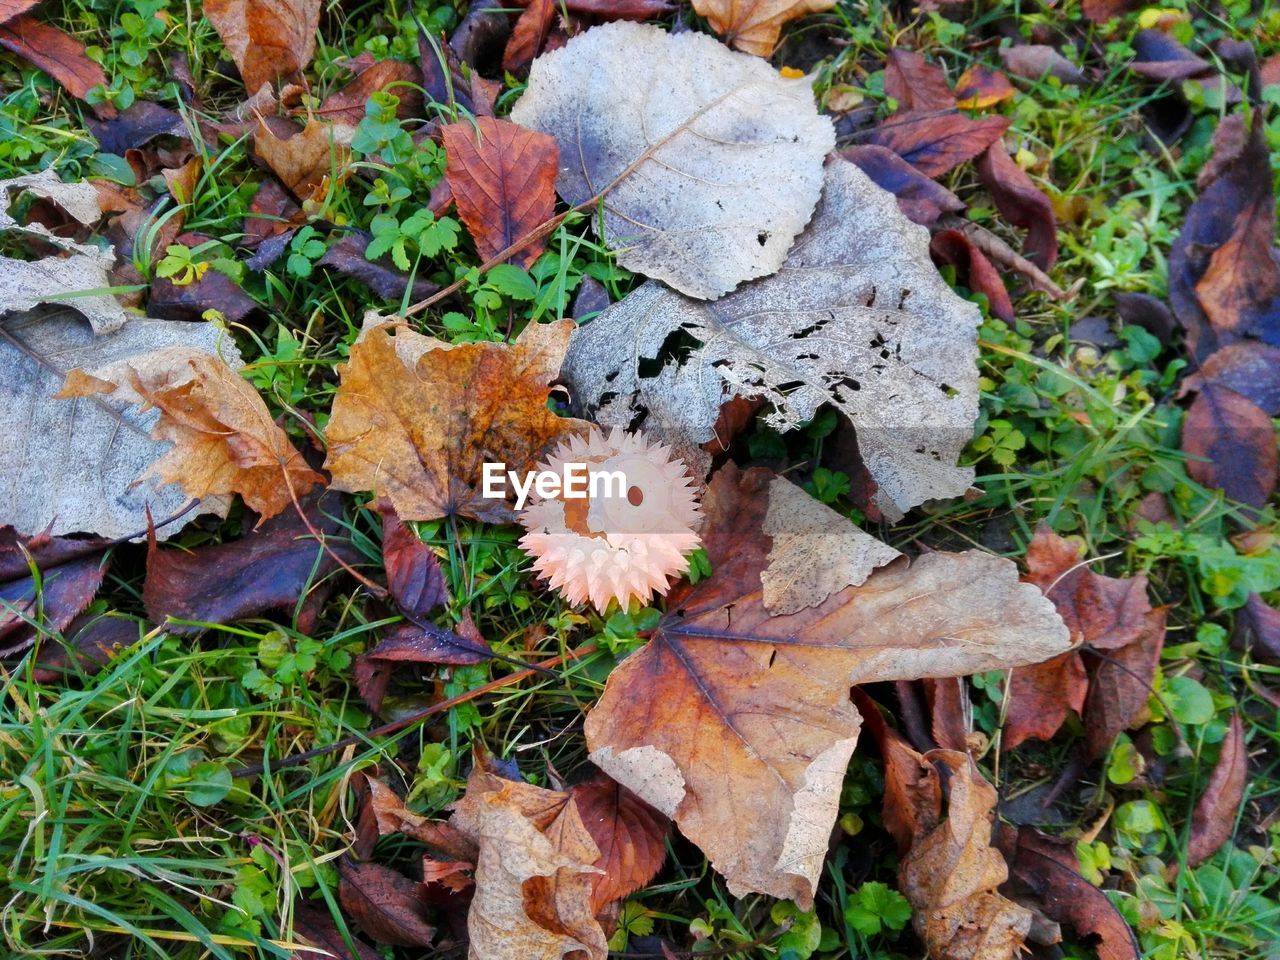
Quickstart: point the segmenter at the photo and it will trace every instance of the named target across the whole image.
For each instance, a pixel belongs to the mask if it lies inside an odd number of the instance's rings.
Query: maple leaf
[[[730,396],[762,397],[774,405],[765,422],[783,431],[811,420],[826,402],[853,422],[862,459],[877,485],[874,506],[892,521],[923,500],[963,495],[973,471],[956,465],[977,414],[976,330],[980,313],[951,290],[928,258],[928,231],[903,217],[894,199],[848,162],[834,160],[827,168],[825,194],[812,221],[775,275],[746,285],[713,304],[692,300],[657,283],[644,284],[575,333],[563,373],[575,396],[602,426],[626,428],[644,413],[643,430],[669,443],[694,473],[704,472],[710,458],[697,447],[713,438],[722,403]],[[676,334],[698,342],[652,372],[669,338]]]
[[[264,84],[291,79],[309,64],[314,54],[321,4],[320,0],[205,0],[203,12],[219,35],[235,63],[249,93],[257,93]]]
[[[482,261],[491,258],[552,217],[555,206],[555,183],[558,167],[558,150],[554,138],[503,120],[481,117],[473,121],[448,124],[440,131],[448,158],[446,176],[460,216],[472,235]],[[544,240],[526,247],[508,261],[524,269],[529,268],[547,246]]]
[[[455,805],[450,824],[478,845],[475,876],[476,892],[467,917],[472,960],[559,960],[568,953],[578,951],[588,960],[604,960],[607,954],[606,939],[592,911],[592,892],[600,851],[583,823],[571,794],[498,777],[481,761],[470,776],[465,794]]]
[[[264,520],[274,516],[324,478],[310,467],[273,419],[258,392],[229,365],[206,353],[178,347],[157,351],[88,373],[79,369],[71,370],[59,398],[110,396],[131,404],[156,407],[161,414],[151,432],[154,439],[172,442],[173,447],[139,479],[155,476],[163,483],[179,484],[194,499],[238,494]]]
[[[832,9],[836,0],[748,0],[741,2],[734,0],[694,0],[694,9],[701,16],[706,18],[711,28],[738,50],[764,58],[771,56],[779,38],[782,26],[795,19]]]
[[[860,723],[849,696],[851,685],[879,680],[960,674],[1037,661],[1065,650],[1069,634],[1050,604],[1032,586],[1018,583],[1014,564],[979,552],[925,554],[909,564],[904,557],[875,571],[860,587],[846,587],[819,605],[790,616],[771,616],[762,602],[760,575],[767,565],[771,538],[762,533],[774,475],[760,469],[741,474],[730,464],[714,476],[703,504],[708,520],[706,549],[715,573],[696,585],[676,588],[648,646],[624,661],[610,676],[601,699],[587,716],[585,732],[593,763],[676,822],[682,832],[702,849],[736,896],[751,890],[810,904],[836,816],[840,788]],[[752,797],[752,817],[740,816],[743,796]]]
[[[622,266],[663,281],[691,296],[714,300],[745,280],[773,274],[812,213],[822,188],[822,159],[835,143],[831,121],[818,115],[808,80],[786,80],[764,61],[730,51],[709,36],[689,32],[673,35],[655,26],[619,22],[596,27],[533,62],[526,91],[510,114],[513,121],[556,138],[562,164],[556,188],[569,205],[582,205],[605,193],[598,227]]]
[[[326,464],[336,488],[353,492],[373,491],[389,498],[402,520],[427,520],[458,513],[488,522],[510,522],[515,515],[505,501],[481,496],[481,468],[486,461],[503,462],[508,470],[523,472],[545,457],[562,437],[591,428],[585,421],[559,417],[546,407],[551,382],[556,378],[575,323],[567,319],[549,324],[531,323],[514,343],[463,343],[454,346],[402,329],[393,338],[387,325],[371,327],[351,349],[349,362],[339,367],[340,380],[326,434],[330,452]]]

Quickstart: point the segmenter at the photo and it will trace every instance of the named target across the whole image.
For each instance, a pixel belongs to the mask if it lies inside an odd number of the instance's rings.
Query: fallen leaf
[[[376,863],[357,863],[344,856],[339,862],[339,899],[344,911],[375,941],[394,946],[429,947],[435,936],[435,929],[427,921],[427,911],[417,892],[421,885],[388,866]]]
[[[131,646],[139,641],[142,632],[139,628],[139,621],[121,616],[107,616],[84,612],[62,629],[62,638],[47,638],[43,641],[32,671],[33,680],[40,683],[53,683],[63,681],[77,674],[93,675],[109,663],[118,650]]]
[[[646,803],[629,790],[602,773],[597,772],[569,789],[583,824],[600,851],[600,857],[593,865],[603,872],[593,876],[591,909],[596,915],[609,904],[627,897],[648,884],[660,870],[666,858],[666,840],[670,827],[669,819]]]
[[[918,681],[924,692],[930,716],[930,731],[934,741],[939,747],[950,750],[975,753],[974,744],[981,741],[983,734],[975,734],[973,727],[973,709],[969,694],[967,681],[960,677],[928,678]]]
[[[449,600],[443,572],[435,553],[399,518],[390,503],[380,502],[378,508],[382,518],[382,554],[391,598],[406,612],[415,616],[422,616]]]
[[[1278,463],[1275,433],[1270,416],[1252,401],[1224,386],[1211,383],[1202,386],[1184,418],[1182,430],[1182,451],[1187,454],[1186,469],[1192,479],[1210,489],[1221,489],[1229,499],[1261,508],[1265,506],[1276,488]]]
[[[200,500],[237,494],[264,520],[275,516],[325,478],[308,466],[282,429],[276,425],[257,390],[232,367],[206,352],[180,347],[171,347],[102,367],[89,374],[78,368],[70,371],[58,399],[107,396],[144,409],[157,408],[161,415],[152,430],[152,438],[173,445],[139,480],[157,477],[161,483],[179,484],[190,497]]]
[[[558,166],[558,150],[554,138],[503,120],[481,117],[473,121],[445,125],[440,132],[448,158],[446,177],[460,216],[475,241],[480,259],[487,261],[553,217],[555,209],[555,184]],[[527,270],[547,247],[545,238],[524,248],[508,262]]]
[[[771,541],[763,532],[773,474],[759,469],[740,475],[731,463],[715,474],[703,504],[708,520],[705,546],[714,571],[709,579],[674,589],[650,643],[614,670],[598,703],[588,714],[584,730],[593,763],[666,815],[704,852],[736,897],[754,891],[810,904],[838,810],[840,788],[861,720],[849,699],[850,686],[875,680],[960,674],[1036,661],[1063,651],[1069,642],[1065,627],[1036,589],[1016,582],[1016,568],[1008,561],[975,552],[925,554],[909,564],[904,557],[875,571],[862,586],[843,589],[820,605],[792,616],[771,617],[763,605],[759,583]],[[752,817],[742,817],[742,797],[751,797]]]
[[[732,395],[767,398],[775,408],[764,419],[777,430],[792,429],[812,418],[823,403],[830,403],[855,425],[861,457],[878,485],[874,503],[885,516],[895,520],[923,500],[963,495],[973,471],[955,465],[970,436],[977,409],[974,331],[979,320],[977,309],[959,299],[927,260],[928,232],[904,219],[892,197],[875,186],[851,164],[836,161],[828,167],[825,198],[779,273],[749,285],[713,305],[690,300],[657,283],[645,284],[575,333],[562,374],[577,399],[603,427],[628,427],[644,413],[642,429],[670,444],[686,464],[706,466],[707,455],[696,448],[712,439],[722,403]],[[663,357],[664,343],[675,332],[698,343],[651,375],[651,358]]]
[[[1002,72],[975,63],[963,73],[956,83],[955,104],[962,109],[979,110],[988,108],[1014,96],[1016,91]]]
[[[477,844],[475,894],[468,916],[471,960],[559,960],[567,954],[584,956],[584,960],[603,960],[607,955],[606,940],[590,904],[600,851],[585,827],[571,795],[501,778],[478,763],[462,798],[455,805],[450,823]]]
[[[522,69],[542,52],[557,12],[556,0],[530,0],[516,22],[503,54],[502,66],[505,71],[514,72]]]
[[[256,250],[267,239],[285,234],[292,236],[293,231],[304,222],[299,206],[275,179],[264,178],[250,203],[248,211],[244,217],[242,231],[244,235],[237,243],[241,246]]]
[[[490,646],[482,640],[469,640],[455,633],[428,622],[420,624],[409,624],[396,628],[365,655],[369,659],[387,662],[402,662],[432,664],[467,665],[482,662],[491,656]]]
[[[1121,17],[1137,5],[1136,0],[1082,0],[1082,12],[1085,18],[1095,23],[1104,23]]]
[[[999,48],[998,53],[1004,66],[1012,73],[1029,80],[1038,81],[1047,76],[1055,77],[1066,85],[1085,85],[1087,79],[1081,69],[1052,47],[1044,44],[1023,44]]]
[[[376,62],[360,72],[350,83],[326,97],[319,107],[312,111],[313,115],[335,123],[357,126],[364,118],[367,101],[374,93],[385,92],[398,97],[397,116],[404,118],[421,115],[423,104],[421,94],[415,89],[421,79],[419,69],[412,64],[389,59]]]
[[[158,319],[186,322],[200,321],[211,310],[216,310],[226,323],[239,324],[260,307],[235,281],[215,268],[207,271],[187,284],[179,285],[166,278],[157,277],[152,282],[147,301],[147,314]]]
[[[410,276],[396,268],[380,261],[370,261],[365,255],[372,237],[361,231],[353,231],[329,246],[316,265],[330,268],[361,283],[378,296],[386,300],[397,301],[401,300],[410,284]],[[418,278],[414,275],[410,297],[417,302],[428,297],[439,289],[434,283]]]
[[[1273,665],[1280,665],[1280,610],[1268,605],[1260,595],[1254,593],[1249,596],[1243,608],[1237,613],[1233,643],[1238,647],[1249,650],[1256,661]]]
[[[926,754],[926,759],[942,763],[951,771],[946,817],[927,835],[917,838],[899,866],[900,887],[913,906],[912,925],[925,944],[929,955],[940,960],[1013,960],[1019,956],[1032,919],[1031,912],[1004,897],[996,890],[1008,878],[1008,868],[1000,852],[991,846],[992,819],[997,796],[966,753],[938,750]]]
[[[1240,714],[1233,711],[1226,733],[1221,743],[1219,757],[1193,812],[1187,851],[1187,865],[1195,866],[1205,861],[1230,840],[1234,832],[1237,814],[1243,801],[1248,771],[1248,756]]]
[[[714,0],[694,0],[693,6],[698,15],[706,18],[711,28],[733,47],[746,53],[765,58],[772,56],[783,26],[792,20],[832,9],[836,0]]]
[[[622,266],[667,283],[690,296],[714,300],[746,280],[774,274],[812,214],[822,189],[822,159],[835,143],[830,119],[818,115],[808,80],[786,80],[761,60],[729,51],[711,37],[691,32],[672,34],[653,26],[619,22],[596,27],[534,62],[526,91],[510,114],[513,121],[556,137],[562,165],[556,189],[574,207],[604,192],[602,217],[592,219]]]
[[[1083,660],[1077,651],[1072,651],[1047,661],[1011,671],[1006,684],[1007,707],[1001,742],[1002,750],[1010,750],[1027,739],[1050,740],[1073,711],[1078,714],[1082,713],[1088,690],[1088,678]]]
[[[6,23],[34,8],[42,0],[0,0],[0,24]]]
[[[900,552],[867,533],[831,508],[820,502],[784,478],[776,477],[769,487],[769,507],[761,531],[773,541],[767,566],[761,573],[764,606],[775,615],[793,614],[822,603],[835,592],[864,583],[873,570],[901,556]]]
[[[893,114],[868,134],[869,142],[893,150],[927,176],[938,177],[962,163],[979,155],[1000,138],[1010,124],[1009,118],[997,116],[974,119],[959,113],[913,112]]]
[[[1275,225],[1275,203],[1270,175],[1270,160],[1261,122],[1247,129],[1241,113],[1224,118],[1214,136],[1214,155],[1199,177],[1197,197],[1186,213],[1182,230],[1171,248],[1169,264],[1169,298],[1175,314],[1185,330],[1195,359],[1205,360],[1221,346],[1252,337],[1280,347],[1280,267],[1271,251]]]
[[[389,498],[402,520],[427,520],[458,514],[490,522],[510,522],[514,515],[506,500],[482,497],[481,471],[484,461],[503,462],[508,470],[525,471],[542,459],[563,436],[588,429],[584,421],[559,417],[546,407],[551,382],[556,378],[575,323],[568,319],[548,324],[531,323],[514,343],[466,343],[453,346],[401,329],[393,339],[385,326],[372,329],[351,348],[349,362],[339,366],[340,383],[326,430],[329,451],[327,463],[335,488],[352,492],[372,491]],[[413,367],[397,356],[397,347],[408,342],[422,351]]]
[[[1011,828],[1005,824],[1001,830],[1001,846],[1005,853],[1012,879],[1011,885],[1021,884],[1034,896],[1038,906],[1050,919],[1069,926],[1081,941],[1090,941],[1100,960],[1138,960],[1142,954],[1133,931],[1104,892],[1081,876],[1073,840],[1050,837],[1030,827]]]
[[[882,819],[886,830],[894,837],[899,853],[904,854],[910,849],[916,837],[923,836],[934,828],[941,818],[942,789],[937,770],[896,731],[887,726],[877,704],[862,690],[855,688],[853,692],[854,700],[868,730],[876,742],[883,761],[885,785],[882,806]]]
[[[993,315],[1010,324],[1016,319],[1010,296],[998,271],[969,235],[959,229],[949,228],[937,232],[931,237],[929,250],[934,261],[954,266],[970,289],[987,297],[989,310]]]
[[[1086,665],[1090,673],[1090,685],[1083,712],[1087,756],[1092,759],[1104,755],[1118,735],[1135,724],[1144,716],[1164,641],[1166,612],[1160,608],[1146,615],[1144,632],[1126,646],[1086,658]]]
[[[8,375],[0,379],[0,434],[17,440],[0,465],[0,515],[26,534],[48,529],[52,535],[86,531],[110,538],[139,536],[147,529],[147,508],[158,522],[179,512],[191,499],[180,487],[134,482],[167,451],[168,444],[151,437],[151,430],[160,416],[158,411],[134,412],[115,398],[98,396],[70,401],[54,399],[69,369],[80,368],[94,373],[172,346],[221,355],[229,364],[240,364],[234,347],[214,325],[131,319],[110,332],[95,336],[87,322],[69,310],[11,315],[0,322],[0,366]],[[204,512],[226,513],[226,500],[204,502],[189,518]],[[179,524],[163,528],[165,536],[181,528]]]
[[[903,214],[914,222],[926,227],[933,227],[944,213],[958,213],[965,209],[965,204],[949,190],[923,174],[899,155],[885,147],[870,145],[861,145],[840,150],[840,156],[858,166],[878,186],[893,193]]]
[[[1028,231],[1024,246],[1027,257],[1043,270],[1050,270],[1057,261],[1058,249],[1056,218],[1051,201],[1031,180],[997,141],[990,146],[978,159],[976,166],[979,175],[1003,217],[1012,224]]]
[[[311,119],[305,127],[286,139],[279,138],[266,123],[260,121],[253,140],[255,153],[298,199],[304,202],[321,203],[326,200],[328,193],[350,175],[351,149],[339,139],[339,126]]]
[[[114,118],[106,120],[86,117],[86,123],[103,152],[122,156],[129,150],[141,147],[160,136],[171,136],[188,137],[189,135],[181,115],[175,111],[149,101],[138,101]]]
[[[149,619],[175,633],[197,633],[203,628],[170,621],[222,624],[276,610],[298,610],[300,630],[313,621],[329,592],[331,576],[339,565],[312,536],[293,509],[265,523],[238,540],[184,550],[158,548],[153,544],[148,552],[143,600]],[[359,562],[360,554],[339,534],[343,529],[340,498],[327,492],[303,498],[301,504],[312,526],[325,537],[330,550],[347,563]]]
[[[106,562],[101,556],[86,556],[41,569],[39,586],[29,571],[0,585],[0,655],[10,656],[32,646],[39,633],[60,633],[90,604],[102,583],[106,570]],[[55,641],[48,639],[46,643],[53,645]]]
[[[221,38],[238,69],[247,91],[252,94],[264,86],[293,79],[309,64],[314,54],[321,7],[321,0],[205,0],[203,12]]]
[[[100,66],[88,58],[84,45],[57,28],[27,15],[21,15],[0,24],[0,46],[15,54],[52,77],[77,99],[84,100],[93,88],[107,86],[107,78]],[[108,103],[98,106],[99,115],[110,117],[117,113]]]
[[[325,951],[317,954],[293,954],[302,957],[317,957],[323,960],[380,960],[380,953],[353,937],[355,954],[347,945],[326,905],[320,900],[315,907],[305,905],[301,900],[294,905],[293,924],[294,934],[306,942]]]
[[[1212,72],[1214,68],[1211,63],[1195,55],[1169,33],[1159,29],[1146,29],[1138,31],[1131,42],[1136,58],[1128,64],[1130,70],[1142,76],[1159,81],[1180,80]]]
[[[634,20],[641,21],[661,18],[675,11],[679,6],[666,0],[566,0],[565,6],[570,12],[597,18],[603,21],[624,20]]]
[[[886,60],[884,86],[886,94],[898,103],[898,113],[913,111],[950,111],[956,107],[956,98],[947,82],[945,69],[941,65],[927,61],[921,53],[901,48],[890,49]]]
[[[1269,416],[1280,416],[1280,348],[1256,341],[1237,341],[1216,351],[1200,366],[1199,370],[1183,381],[1179,396],[1201,390],[1208,384],[1227,389],[1243,397],[1260,408]]]

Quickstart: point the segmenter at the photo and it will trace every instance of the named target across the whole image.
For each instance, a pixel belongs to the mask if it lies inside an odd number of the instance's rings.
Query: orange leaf
[[[955,100],[957,106],[964,109],[976,110],[985,109],[1013,96],[1017,92],[1002,72],[981,65],[975,64],[965,71],[956,83]]]
[[[332,185],[340,183],[350,175],[350,149],[336,138],[337,125],[311,120],[305,127],[286,139],[279,138],[265,122],[260,123],[254,137],[254,150],[257,155],[301,201],[323,202]]]
[[[665,837],[669,831],[670,821],[630,791],[598,771],[586,780],[572,787],[570,791],[585,826],[602,853],[594,865],[605,872],[594,878],[592,909],[596,914],[608,904],[624,898],[649,883],[660,869],[666,857]]]
[[[451,123],[442,129],[443,142],[448,155],[447,180],[460,216],[475,240],[480,258],[488,260],[552,217],[555,203],[555,184],[558,168],[558,148],[553,137],[504,120],[482,117],[474,122]],[[515,265],[528,269],[546,247],[545,239],[527,247],[509,260]]]
[[[314,54],[321,5],[320,0],[206,0],[203,7],[204,13],[219,35],[239,70],[248,93],[255,94],[265,84],[293,78],[309,64]]]
[[[324,478],[308,466],[282,429],[275,424],[258,392],[239,374],[211,355],[179,347],[161,350],[96,373],[95,377],[69,376],[59,398],[101,394],[103,380],[116,384],[114,395],[160,409],[160,417],[151,433],[155,439],[172,441],[174,445],[144,476],[156,476],[166,483],[178,483],[193,498],[239,494],[263,521],[280,513],[291,503],[290,486],[298,497]]]
[[[516,71],[528,64],[542,51],[557,10],[556,0],[530,0],[526,8],[519,16],[504,50],[502,65],[505,71]]]
[[[694,11],[707,19],[713,30],[724,37],[725,41],[738,50],[766,58],[772,54],[779,38],[782,26],[790,21],[807,15],[832,9],[836,0],[694,0]]]
[[[84,100],[90,90],[107,82],[105,75],[100,66],[87,58],[84,45],[57,28],[39,21],[30,16],[20,15],[0,26],[0,45],[26,60],[55,79],[74,97]],[[105,116],[115,116],[115,110],[107,106],[99,112]]]

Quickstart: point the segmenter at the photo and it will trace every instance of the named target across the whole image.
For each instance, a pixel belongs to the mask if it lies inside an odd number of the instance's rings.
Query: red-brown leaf
[[[35,640],[35,629],[27,621],[34,620],[47,632],[62,631],[89,605],[102,583],[107,567],[101,557],[87,556],[42,571],[39,591],[30,573],[0,585],[0,655],[7,655],[29,646]]]
[[[467,665],[483,662],[490,656],[489,645],[482,640],[468,640],[453,632],[425,621],[421,626],[412,624],[403,625],[395,629],[367,654],[368,658],[389,662],[401,662],[431,664]]]
[[[942,798],[941,784],[935,768],[896,731],[888,727],[878,705],[862,689],[854,688],[853,698],[867,730],[876,742],[884,764],[885,788],[882,809],[883,825],[895,839],[900,853],[905,854],[910,848],[915,838],[924,835],[936,826],[941,816]]]
[[[1028,175],[1013,161],[1000,143],[996,141],[977,160],[977,170],[1003,217],[1011,223],[1028,231],[1024,246],[1026,257],[1045,270],[1051,269],[1056,262],[1058,254],[1056,217],[1050,200],[1032,181]]]
[[[401,61],[383,60],[375,63],[359,73],[349,84],[328,96],[314,114],[336,122],[357,125],[364,118],[366,102],[372,94],[385,90],[401,99],[396,114],[403,118],[422,115],[422,95],[415,88],[420,83],[421,75],[418,67]]]
[[[447,176],[460,216],[474,238],[481,258],[487,260],[516,242],[554,214],[555,184],[558,168],[558,151],[554,138],[501,119],[480,118],[474,123],[456,123],[445,126],[441,133],[448,156]],[[510,263],[528,269],[546,247],[545,239],[530,245],[510,259]]]
[[[378,508],[383,520],[382,554],[390,595],[404,612],[419,618],[449,600],[443,574],[436,555],[398,516],[388,500],[379,500]]]
[[[595,866],[605,872],[594,878],[592,909],[597,913],[608,904],[626,897],[649,883],[660,869],[666,857],[665,839],[670,828],[669,819],[603,773],[598,772],[570,789],[583,823],[602,853]]]
[[[1164,641],[1166,610],[1157,608],[1146,615],[1144,632],[1131,643],[1119,649],[1089,656],[1085,661],[1090,673],[1090,685],[1083,712],[1087,755],[1092,759],[1103,755],[1110,747],[1116,736],[1133,725],[1145,712]]]
[[[1002,749],[1009,750],[1028,739],[1049,740],[1057,732],[1071,711],[1081,712],[1089,686],[1084,665],[1078,652],[1071,651],[1043,663],[1012,670],[1005,694],[1009,701],[1001,741]]]
[[[570,12],[596,18],[602,21],[629,20],[641,21],[662,17],[678,9],[678,5],[662,0],[567,0],[566,7]]]
[[[991,314],[1007,322],[1014,322],[1014,312],[1012,303],[1004,283],[996,269],[981,250],[959,229],[947,229],[937,233],[931,238],[930,253],[935,262],[954,265],[970,289],[987,297]]]
[[[1200,391],[1184,419],[1182,435],[1182,449],[1190,458],[1186,464],[1187,472],[1193,479],[1207,487],[1220,489],[1232,500],[1258,507],[1264,506],[1276,488],[1278,463],[1275,436],[1270,416],[1254,403],[1232,390],[1215,384],[1206,384]]]
[[[106,84],[107,80],[102,68],[87,58],[83,44],[56,28],[27,15],[21,15],[0,26],[0,45],[52,76],[74,97],[83,100],[94,87]],[[115,116],[114,108],[106,107],[99,110],[102,116]]]
[[[41,0],[0,0],[0,24],[4,24],[25,13],[36,6]]]
[[[531,0],[519,17],[504,51],[502,65],[505,71],[516,71],[527,65],[541,52],[549,34],[557,9],[555,0]]]
[[[47,639],[42,643],[33,672],[33,679],[43,683],[55,682],[80,671],[91,675],[107,664],[118,649],[128,647],[138,641],[140,634],[138,621],[118,616],[104,616],[90,613],[80,615],[64,629],[62,643]]]
[[[896,153],[886,147],[871,145],[860,145],[841,150],[840,155],[856,165],[878,185],[894,194],[900,209],[910,220],[931,228],[944,213],[959,213],[966,205],[949,190],[923,174]]]
[[[928,62],[919,52],[903,49],[892,49],[886,60],[884,84],[885,92],[897,102],[899,112],[912,111],[932,111],[949,110],[955,106],[955,98],[947,82],[945,70],[941,65]]]
[[[315,954],[309,952],[295,954],[298,958],[313,957],[326,960],[381,960],[378,952],[353,937],[352,942],[355,947],[355,953],[348,947],[327,908],[321,906],[311,907],[300,901],[294,907],[294,932],[306,942],[327,952]]]
[[[1221,744],[1218,760],[1193,813],[1187,855],[1188,864],[1194,866],[1209,858],[1231,839],[1246,783],[1248,759],[1241,718],[1238,712],[1233,712],[1227,732]]]
[[[339,898],[344,911],[375,941],[393,946],[426,947],[431,945],[436,930],[427,923],[427,912],[419,896],[419,884],[389,867],[375,863],[358,863],[343,857],[339,864],[340,877]]]
[[[1255,593],[1250,595],[1244,607],[1237,613],[1233,643],[1239,648],[1248,650],[1256,661],[1273,665],[1280,665],[1280,611],[1266,603],[1261,596]]]
[[[893,114],[870,133],[870,142],[893,150],[927,176],[936,177],[979,155],[1002,135],[1010,123],[1008,118],[998,116],[974,119],[959,113],[912,112]]]

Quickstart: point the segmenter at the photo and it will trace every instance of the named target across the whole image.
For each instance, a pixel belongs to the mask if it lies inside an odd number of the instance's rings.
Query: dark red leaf
[[[62,632],[66,642],[44,641],[39,651],[33,674],[37,682],[53,682],[78,672],[92,674],[108,663],[118,649],[130,646],[138,641],[140,634],[138,621],[122,617],[81,614]]]
[[[0,584],[0,655],[9,655],[26,648],[34,642],[36,631],[27,621],[35,621],[44,631],[61,632],[89,605],[103,581],[106,566],[101,557],[87,556],[42,571],[38,590],[34,579],[30,574]]]
[[[328,248],[317,264],[334,270],[359,282],[384,300],[401,300],[409,281],[408,275],[395,268],[380,262],[367,260],[365,252],[372,238],[360,230],[348,234]],[[421,279],[414,279],[411,297],[414,301],[424,299],[439,289],[436,285]]]
[[[886,62],[884,84],[886,93],[897,101],[899,113],[909,111],[944,111],[956,107],[955,98],[947,82],[945,71],[941,65],[928,62],[922,55],[914,51],[895,48],[889,52]]]
[[[1268,605],[1259,594],[1250,595],[1244,607],[1237,613],[1233,641],[1236,646],[1249,650],[1254,659],[1260,662],[1280,666],[1280,611]]]
[[[398,516],[388,500],[383,499],[377,505],[383,521],[382,555],[391,597],[406,613],[419,618],[449,600],[443,574],[437,556]]]
[[[1187,864],[1194,866],[1206,860],[1231,839],[1240,805],[1243,799],[1247,775],[1248,759],[1241,718],[1238,712],[1233,712],[1226,734],[1221,744],[1219,756],[1209,780],[1193,811],[1187,854]]]
[[[87,57],[83,45],[57,28],[39,21],[29,15],[21,15],[0,26],[0,46],[4,47],[54,78],[74,97],[83,100],[92,88],[106,85],[107,79],[101,68]],[[100,105],[97,112],[104,117],[116,116],[116,111],[108,105]]]
[[[1005,694],[1008,704],[1001,740],[1002,750],[1012,749],[1027,739],[1050,740],[1073,711],[1078,714],[1082,711],[1088,688],[1087,674],[1079,652],[1071,651],[1043,663],[1017,668],[1011,671]]]
[[[603,773],[597,772],[583,782],[573,786],[570,791],[583,823],[602,853],[595,866],[605,872],[594,878],[592,907],[596,914],[608,904],[626,897],[648,884],[661,868],[666,856],[665,840],[670,828],[669,819]]]
[[[149,101],[138,101],[113,119],[101,120],[91,117],[86,118],[87,125],[103,152],[122,156],[129,150],[141,147],[157,137],[167,135],[187,138],[188,133],[182,118],[177,112]]]
[[[886,147],[871,145],[861,145],[842,150],[840,155],[857,166],[879,186],[893,193],[903,214],[913,221],[931,228],[944,213],[958,213],[965,208],[964,203],[949,190],[923,174],[896,153]]]
[[[228,276],[215,268],[208,268],[203,276],[184,285],[179,285],[166,278],[157,277],[152,283],[147,306],[147,315],[158,319],[193,322],[202,320],[208,310],[217,310],[228,322],[239,323],[259,308],[259,304]],[[208,238],[194,235],[183,235],[178,238],[178,242],[192,247]],[[157,251],[157,255],[163,255],[163,251]]]
[[[1182,449],[1190,458],[1186,464],[1188,475],[1206,487],[1220,489],[1232,500],[1258,507],[1264,506],[1276,488],[1278,462],[1275,435],[1270,416],[1252,401],[1225,387],[1210,383],[1203,386],[1187,413],[1183,423]]]
[[[1056,263],[1058,252],[1056,217],[1050,200],[1004,150],[1000,142],[995,142],[978,159],[976,168],[1002,216],[1011,223],[1028,231],[1025,245],[1025,256],[1046,272]]]
[[[1137,6],[1137,0],[1083,0],[1082,11],[1087,19],[1096,23],[1103,23],[1122,16]]]
[[[150,546],[142,598],[150,620],[161,625],[169,619],[220,624],[274,610],[292,610],[306,591],[308,598],[298,624],[309,623],[330,590],[329,578],[340,566],[311,536],[293,507],[236,541],[188,550]],[[315,530],[326,536],[329,548],[347,563],[357,561],[359,553],[337,533],[342,529],[339,494],[327,492],[300,500]],[[174,625],[169,629],[179,633],[196,633],[202,628]]]
[[[408,624],[394,628],[366,657],[387,662],[402,662],[430,664],[469,665],[479,663],[489,658],[491,650],[483,640],[468,640],[453,632],[426,621],[420,625]]]
[[[420,885],[391,868],[377,863],[358,863],[344,857],[339,863],[340,880],[339,898],[344,911],[375,941],[394,946],[429,947],[434,939],[435,929],[427,923],[427,912],[419,894]]]
[[[1251,401],[1271,417],[1280,415],[1280,348],[1255,341],[1238,341],[1213,352],[1196,373],[1184,380],[1180,395],[1203,388],[1208,383],[1229,389]]]
[[[1133,725],[1145,712],[1164,641],[1166,613],[1164,609],[1155,609],[1145,617],[1145,631],[1136,639],[1121,649],[1085,654],[1086,666],[1090,674],[1090,685],[1083,712],[1087,755],[1092,759],[1103,755],[1110,747],[1116,736]]]
[[[374,714],[379,714],[389,686],[392,674],[391,663],[361,654],[356,657],[353,669],[353,677],[358,694]]]
[[[979,155],[1000,137],[1009,126],[1010,119],[998,116],[974,119],[959,113],[937,113],[910,112],[893,114],[869,134],[870,143],[893,150],[927,176],[936,177]]]
[[[286,233],[290,233],[306,219],[301,214],[301,208],[289,193],[275,178],[265,177],[250,203],[248,212],[244,218],[242,229],[244,235],[238,243],[242,246],[253,249],[269,238]]]
[[[1012,303],[1000,275],[982,251],[978,249],[964,233],[957,229],[947,229],[935,234],[931,239],[930,252],[935,262],[953,265],[971,290],[987,297],[991,314],[1007,322],[1014,322],[1014,313]]]
[[[301,960],[305,957],[339,960],[381,960],[381,954],[353,937],[351,941],[355,948],[354,953],[346,943],[327,907],[320,902],[315,907],[309,906],[300,901],[294,907],[294,933],[304,941],[328,952],[318,953],[295,954]]]

